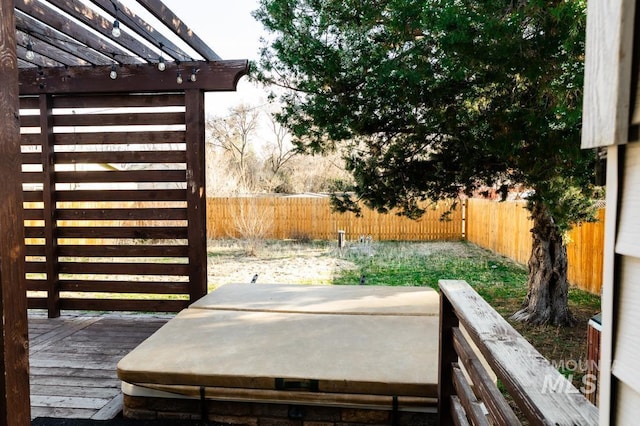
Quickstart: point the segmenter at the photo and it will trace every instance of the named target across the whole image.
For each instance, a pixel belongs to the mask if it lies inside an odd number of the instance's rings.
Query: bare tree
[[[258,109],[245,104],[241,104],[231,109],[227,117],[213,117],[207,121],[207,127],[210,137],[210,143],[216,148],[222,149],[236,170],[239,181],[239,190],[249,191],[255,185],[255,168],[256,156],[252,143],[257,132],[260,112]]]
[[[290,140],[290,135],[287,129],[281,126],[277,121],[272,114],[266,113],[269,121],[270,139],[266,142],[265,149],[265,169],[267,173],[266,182],[268,192],[287,192],[285,184],[292,173],[291,167],[285,169],[285,166],[298,154]]]

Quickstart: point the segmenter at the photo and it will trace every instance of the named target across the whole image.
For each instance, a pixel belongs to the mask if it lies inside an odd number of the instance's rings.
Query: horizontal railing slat
[[[189,282],[141,281],[116,281],[94,280],[60,280],[60,291],[83,292],[127,293],[164,294],[189,294]]]
[[[160,189],[158,190],[83,190],[57,191],[56,196],[58,201],[92,201],[96,202],[133,201],[137,201],[141,202],[148,201],[186,201],[187,190],[179,189],[168,190]],[[31,197],[30,201],[37,201],[37,194]],[[40,202],[42,199],[42,193],[40,190]]]
[[[190,304],[189,300],[156,300],[116,299],[71,299],[61,298],[60,303],[62,310],[79,310],[102,311],[131,311],[154,312],[178,312],[185,308]]]
[[[90,208],[82,209],[62,208],[57,210],[57,219],[62,220],[187,220],[187,208],[158,208]]]
[[[161,263],[141,263],[93,262],[59,262],[59,269],[60,273],[75,274],[103,274],[112,275],[116,274],[129,275],[187,276],[190,271],[188,264]]]
[[[148,182],[185,182],[186,178],[186,170],[153,170],[119,171],[80,171],[58,172],[55,173],[56,182],[61,183],[118,183],[127,182],[131,183]],[[34,182],[42,182],[42,173],[30,173],[29,176]]]
[[[477,391],[488,410],[493,422],[498,425],[516,425],[521,423],[502,394],[494,384],[492,379],[482,365],[479,359],[465,338],[460,329],[456,327],[453,330],[453,341],[456,352],[474,384]]]
[[[471,426],[466,416],[464,409],[460,400],[458,396],[454,395],[451,398],[451,413],[453,421],[454,426]]]
[[[456,393],[460,400],[460,402],[464,408],[467,415],[475,426],[490,426],[490,425],[483,411],[481,404],[475,396],[467,380],[458,365],[454,364],[452,367],[452,374],[454,386]],[[516,426],[518,423],[514,423]]]
[[[122,163],[186,163],[186,155],[185,151],[173,150],[168,151],[115,151],[93,152],[61,152],[56,154],[56,164],[99,164]]]
[[[164,257],[168,258],[175,257],[188,257],[188,245],[58,245],[58,251],[60,256],[69,257]]]
[[[57,238],[72,238],[95,239],[101,238],[124,239],[187,239],[188,231],[186,227],[170,227],[166,226],[160,227],[125,227],[111,226],[101,227],[91,226],[87,227],[77,226],[72,227],[58,227],[57,234]],[[44,238],[44,227],[34,226],[29,227],[25,227],[25,238]]]

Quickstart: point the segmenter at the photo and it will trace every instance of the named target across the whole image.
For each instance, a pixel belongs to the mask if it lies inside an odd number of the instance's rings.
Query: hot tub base
[[[204,405],[201,399],[185,398],[172,399],[153,397],[145,397],[124,395],[124,418],[143,420],[203,420],[210,422],[234,425],[266,426],[285,425],[314,426],[376,426],[381,425],[416,426],[428,426],[436,424],[435,407],[422,407],[421,411],[393,411],[393,409],[344,407],[323,405],[295,404],[288,402],[279,402],[234,401],[206,399]]]

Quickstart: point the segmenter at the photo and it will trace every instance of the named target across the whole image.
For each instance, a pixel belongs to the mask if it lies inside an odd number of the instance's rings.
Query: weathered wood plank
[[[161,263],[125,263],[113,262],[109,263],[95,262],[60,262],[60,272],[71,274],[113,274],[115,273],[127,275],[143,275],[176,276],[186,276],[189,272],[189,264]]]
[[[31,386],[31,395],[48,396],[59,396],[82,397],[108,399],[113,398],[120,393],[118,388],[116,387],[83,388],[71,386],[51,385],[44,385],[39,384]]]
[[[118,145],[139,144],[144,145],[185,143],[185,131],[147,131],[143,132],[103,132],[81,133],[56,133],[56,145]],[[28,142],[31,135],[22,135],[24,141]]]
[[[64,172],[58,172],[55,174],[57,182],[62,183],[113,183],[130,182],[134,183],[149,182],[185,182],[186,178],[186,170],[141,170],[137,171],[86,171]]]
[[[187,151],[187,185],[189,260],[190,270],[189,274],[190,288],[190,301],[194,302],[207,294],[207,236],[205,232],[207,225],[205,162],[205,129],[204,92],[197,90],[187,90],[186,95],[186,129]]]
[[[45,311],[30,311],[29,328],[31,336],[39,336],[39,346],[32,348],[31,391],[33,396],[31,414],[31,418],[47,416],[62,418],[77,418],[99,420],[108,420],[116,416],[122,409],[120,382],[116,375],[116,364],[123,355],[135,347],[169,320],[173,316],[167,315],[142,315],[104,314],[87,317],[76,314],[68,314],[56,319],[47,319]]]
[[[108,20],[84,4],[71,0],[48,0],[48,1],[99,33],[111,39],[112,22]],[[124,47],[147,61],[155,61],[158,55],[151,49],[142,43],[127,30],[123,28],[117,42]]]
[[[493,370],[504,384],[508,391],[532,424],[583,425],[598,425],[598,410],[576,389],[528,342],[501,316],[464,281],[442,280],[439,283],[443,296],[449,301],[458,318]],[[553,390],[548,386],[553,382]]]
[[[493,423],[500,425],[516,425],[520,423],[519,420],[489,375],[485,370],[472,348],[468,343],[459,328],[453,328],[453,343],[461,362],[464,366],[469,375],[478,395],[487,408]],[[460,399],[464,402],[464,398]]]
[[[93,152],[57,152],[56,159],[57,164],[71,164],[88,163],[97,164],[120,163],[182,163],[186,162],[185,151],[115,151]]]
[[[136,62],[129,53],[122,49],[119,45],[106,42],[104,39],[91,31],[86,31],[86,29],[75,21],[57,13],[51,13],[51,9],[44,6],[39,2],[35,2],[26,0],[15,0],[15,8],[34,18],[63,33],[80,43],[86,45],[97,52],[109,52],[117,56],[121,62]]]
[[[121,393],[113,397],[111,401],[104,406],[95,414],[90,418],[93,420],[108,420],[114,418],[122,411],[123,405],[123,397]]]
[[[187,300],[137,300],[93,299],[84,298],[82,299],[61,299],[61,306],[63,310],[79,310],[102,311],[129,311],[152,312],[178,312],[186,307],[191,303]]]
[[[94,323],[102,319],[99,317],[88,317],[71,321],[62,321],[55,323],[55,327],[50,331],[33,338],[30,343],[30,353],[34,354],[52,346],[61,340],[84,328],[89,326]]]
[[[77,419],[85,419],[89,418],[96,413],[96,410],[90,409],[81,409],[57,407],[44,407],[34,406],[31,410],[31,418],[44,417],[60,418]]]
[[[94,239],[101,238],[124,239],[187,239],[187,227],[181,227],[116,227],[58,227],[58,238],[87,238]],[[45,235],[42,227],[30,227],[25,229],[25,236],[28,238],[41,238]],[[33,269],[28,272],[39,272]],[[111,269],[110,273],[114,272]]]
[[[453,367],[453,381],[456,393],[465,412],[475,426],[489,426],[489,423],[480,403],[475,396],[469,384],[463,374],[461,369],[455,363]],[[516,426],[518,423],[514,423]]]
[[[452,305],[442,292],[440,298],[439,327],[439,332],[438,399],[438,405],[439,425],[453,424],[454,420],[452,416],[456,415],[457,408],[452,406],[452,397],[455,393],[452,374],[451,365],[458,360],[453,344],[453,329],[459,325],[459,321],[455,314]]]
[[[181,60],[190,56],[179,47],[152,26],[139,17],[127,7],[117,0],[90,0],[95,4],[99,5],[103,9],[110,12],[113,11],[114,6],[118,8],[118,18],[124,24],[130,28],[135,28],[144,29],[144,31],[137,31],[137,33],[154,46],[158,47],[168,56],[177,60]]]
[[[128,107],[143,108],[147,107],[152,108],[159,107],[184,106],[184,94],[176,92],[172,93],[163,92],[150,94],[136,93],[126,93],[104,94],[95,97],[93,94],[85,95],[79,95],[69,94],[56,96],[53,104],[55,108],[123,108]],[[115,133],[121,137],[126,137],[127,133]],[[106,137],[109,135],[103,132],[102,136]],[[72,134],[65,134],[66,138]],[[26,96],[20,99],[28,99]],[[174,134],[180,132],[168,132]],[[163,137],[159,133],[157,137]],[[63,143],[58,140],[58,144]]]
[[[68,127],[75,126],[92,126],[99,127],[114,126],[153,125],[157,126],[174,125],[180,125],[185,123],[184,112],[160,112],[156,111],[152,113],[132,114],[123,113],[107,114],[82,114],[82,113],[58,115],[52,115],[52,121],[54,126],[64,126]],[[22,115],[20,124],[24,127],[37,127],[39,119],[37,115]]]
[[[130,201],[147,202],[186,201],[186,190],[180,189],[172,190],[108,190],[94,191],[88,190],[66,191],[57,191],[58,201],[96,201],[109,202]],[[26,195],[30,193],[25,193],[25,201],[37,201],[40,194],[35,193],[32,195]]]
[[[154,92],[183,91],[188,88],[210,91],[234,91],[240,78],[248,72],[248,62],[244,60],[229,60],[210,62],[182,62],[180,66],[182,70],[199,69],[197,81],[188,80],[181,84],[176,82],[177,64],[167,63],[166,72],[159,72],[154,64],[125,64],[117,67],[118,79],[113,81],[109,77],[111,66],[81,67],[73,67],[69,68],[61,67],[48,68],[46,73],[40,73],[37,68],[23,68],[19,70],[20,88],[20,95],[30,95],[44,93],[52,94],[81,93],[112,93],[116,91],[144,93]]]
[[[209,61],[220,61],[221,59],[217,54],[175,15],[170,9],[165,6],[161,0],[140,0],[139,3],[143,5],[152,15],[163,23],[204,58]]]
[[[108,281],[86,280],[61,280],[60,287],[62,291],[89,292],[138,293],[167,294],[188,294],[189,290],[189,282],[153,281]]]
[[[64,245],[59,247],[59,255],[65,257],[159,257],[167,258],[176,257],[186,257],[188,248],[184,245],[147,245],[143,246],[137,245],[98,245],[94,246]]]
[[[0,82],[0,164],[0,232],[2,236],[0,240],[0,426],[29,425],[28,342],[28,334],[26,308],[26,294],[24,284],[24,227],[22,211],[22,186],[20,180],[20,137],[18,86],[14,0],[0,0]]]
[[[52,112],[52,97],[47,95],[40,95],[39,109],[40,113],[37,117],[39,121],[42,151],[43,185],[43,200],[44,204],[43,211],[44,224],[45,254],[46,264],[45,271],[47,278],[47,301],[48,317],[53,318],[60,316],[59,301],[60,297],[59,280],[59,266],[57,252],[58,241],[56,236],[57,232],[56,207],[56,195],[55,188],[56,184],[55,171],[55,148]]]
[[[111,401],[107,398],[94,398],[70,396],[54,396],[32,395],[31,406],[42,407],[52,407],[71,408],[90,409],[97,410]]]
[[[630,95],[635,5],[634,0],[622,0],[618,1],[591,1],[587,3],[587,24],[582,132],[582,148],[592,148],[626,143],[628,138]]]
[[[459,397],[453,394],[450,398],[450,403],[451,411],[450,415],[451,419],[451,424],[458,426],[470,426],[469,422]]]

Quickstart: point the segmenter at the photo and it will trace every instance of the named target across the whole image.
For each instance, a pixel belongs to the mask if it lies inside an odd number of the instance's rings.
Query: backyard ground
[[[258,283],[325,284],[356,285],[363,281],[367,285],[396,285],[437,287],[438,279],[465,279],[499,312],[506,318],[517,310],[525,297],[527,272],[524,266],[466,242],[381,242],[369,241],[348,243],[343,249],[339,249],[336,242],[297,242],[267,241],[247,243],[235,240],[210,242],[208,268],[210,289],[229,283],[249,283],[256,274]],[[570,307],[578,322],[574,328],[533,327],[511,321],[512,325],[548,359],[553,362],[580,387],[586,361],[586,333],[588,320],[600,310],[600,297],[575,289],[570,289]]]

